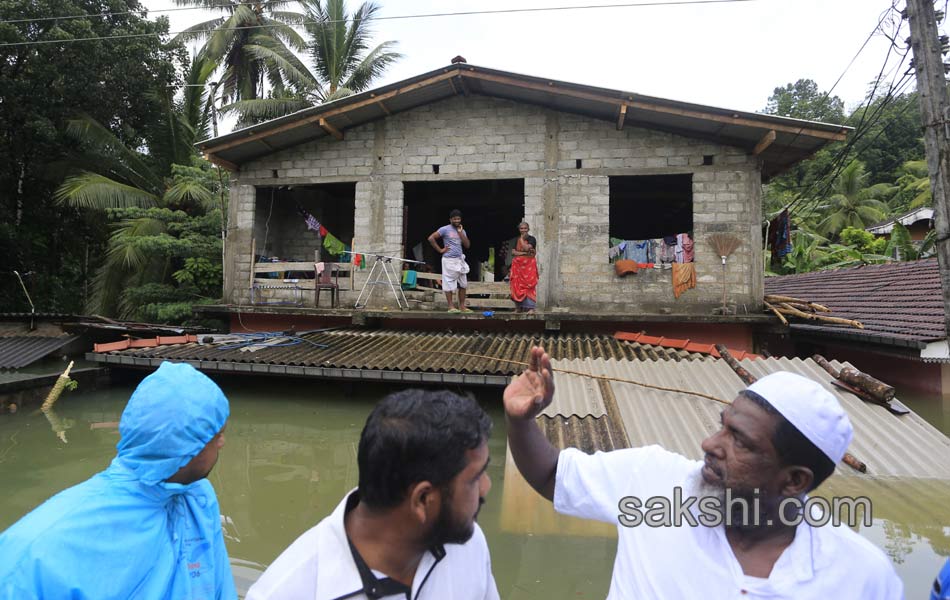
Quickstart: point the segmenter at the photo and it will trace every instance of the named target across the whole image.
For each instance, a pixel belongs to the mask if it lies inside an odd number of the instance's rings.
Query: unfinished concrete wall
[[[232,188],[232,212],[244,207],[243,220],[232,220],[228,271],[229,298],[240,298],[241,261],[247,261],[248,250],[233,251],[230,246],[247,244],[245,232],[253,227],[253,206],[248,213],[246,188],[256,185],[285,185],[349,181],[356,182],[355,246],[357,250],[402,253],[403,181],[433,181],[505,178],[525,179],[525,217],[539,243],[540,282],[539,294],[542,307],[627,312],[706,312],[720,300],[722,280],[720,261],[704,240],[710,232],[732,232],[745,241],[729,261],[725,280],[729,301],[755,310],[762,298],[760,175],[758,160],[741,150],[638,127],[616,128],[616,124],[509,101],[485,97],[456,97],[345,131],[344,141],[326,138],[285,150],[243,165]],[[609,225],[609,176],[613,176],[690,174],[692,181],[698,286],[674,301],[670,271],[647,271],[620,280],[607,260]],[[711,156],[713,165],[704,165],[704,156]]]

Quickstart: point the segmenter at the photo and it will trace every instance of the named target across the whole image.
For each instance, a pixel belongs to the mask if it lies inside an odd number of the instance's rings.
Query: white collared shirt
[[[879,549],[847,527],[812,527],[803,521],[796,529],[795,538],[776,561],[768,579],[745,576],[726,538],[724,526],[713,527],[684,525],[679,527],[621,526],[619,520],[621,498],[634,495],[644,503],[653,496],[672,498],[674,486],[682,486],[684,498],[690,494],[688,482],[694,481],[703,464],[654,446],[587,455],[577,449],[565,449],[559,455],[554,496],[554,508],[562,514],[608,522],[618,526],[618,545],[608,600],[635,599],[830,599],[893,600],[903,598],[903,587],[890,562]]]
[[[349,493],[329,516],[295,540],[268,568],[247,594],[246,600],[333,600],[344,597],[348,600],[363,600],[367,596],[361,592],[363,584],[352,555],[344,528],[344,517]],[[416,571],[412,587],[412,600],[498,600],[499,596],[491,570],[490,558],[486,540],[479,526],[475,524],[473,537],[464,544],[449,544],[445,546],[445,555],[439,562],[430,551],[424,555]],[[373,571],[378,579],[386,576],[382,573]],[[387,598],[404,598],[404,596],[387,596]]]

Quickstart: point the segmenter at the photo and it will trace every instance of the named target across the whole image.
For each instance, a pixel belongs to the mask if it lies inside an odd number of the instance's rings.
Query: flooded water
[[[329,513],[357,481],[356,446],[362,425],[374,403],[389,390],[383,387],[360,384],[350,388],[327,382],[288,382],[276,379],[232,379],[221,382],[232,403],[226,445],[210,478],[216,488],[226,523],[227,545],[238,587],[242,593],[277,555],[299,535]],[[604,598],[608,590],[616,540],[610,529],[557,519],[553,514],[529,522],[503,515],[501,506],[535,502],[511,473],[505,478],[506,452],[504,422],[499,393],[480,391],[478,397],[496,424],[490,444],[493,487],[479,518],[490,545],[494,573],[502,599],[555,598],[569,599]],[[3,483],[4,500],[0,507],[0,531],[53,494],[107,467],[118,439],[116,424],[133,385],[119,385],[103,391],[66,394],[57,405],[61,428],[66,427],[67,444],[61,443],[42,414],[27,410],[0,418],[0,479]],[[889,554],[905,583],[906,598],[926,598],[935,574],[950,551],[950,497],[908,503],[901,498],[940,495],[942,490],[919,481],[921,492],[913,490],[915,483],[900,482],[870,491],[875,505],[875,525],[860,532]],[[947,404],[901,398],[947,433]],[[550,508],[538,502],[539,511]]]

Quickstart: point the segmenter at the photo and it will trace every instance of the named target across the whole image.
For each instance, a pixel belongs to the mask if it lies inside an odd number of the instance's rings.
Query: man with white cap
[[[742,392],[721,412],[722,428],[702,442],[705,461],[695,461],[655,446],[586,454],[571,448],[559,452],[543,435],[534,419],[553,400],[554,384],[549,357],[537,346],[532,352],[528,370],[506,388],[504,395],[510,453],[525,479],[562,514],[618,524],[618,546],[608,599],[753,598],[827,598],[894,599],[903,597],[902,584],[884,553],[847,527],[814,526],[802,518],[800,502],[833,472],[836,464],[842,459],[853,435],[851,423],[834,396],[817,383],[794,373],[780,372],[764,377]],[[665,515],[649,510],[680,495],[683,514]],[[707,519],[709,506],[719,506],[719,521]]]

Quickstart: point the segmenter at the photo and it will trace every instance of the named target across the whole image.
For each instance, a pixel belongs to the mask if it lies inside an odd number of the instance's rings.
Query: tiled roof
[[[944,327],[944,314],[937,258],[917,261],[901,262],[786,276],[765,278],[766,294],[786,295],[821,304],[831,309],[834,316],[857,320],[864,324],[864,330],[829,324],[793,324],[794,329],[819,333],[846,333],[851,337],[865,338],[870,342],[910,345],[946,338]]]
[[[714,344],[707,344],[694,342],[689,339],[684,339],[650,336],[643,332],[635,333],[618,331],[613,335],[616,339],[673,349],[681,350],[692,353],[710,355],[716,358],[721,358]],[[733,349],[727,349],[736,360],[761,358],[760,356],[749,352]]]

